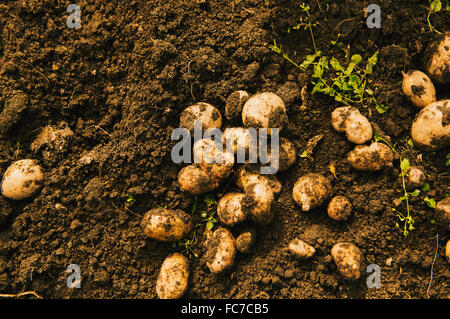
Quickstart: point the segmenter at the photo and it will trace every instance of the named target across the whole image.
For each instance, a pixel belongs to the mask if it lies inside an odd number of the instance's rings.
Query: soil
[[[78,1],[81,11],[81,29],[69,29],[66,24],[69,0],[0,1],[0,175],[15,159],[34,158],[40,160],[45,172],[44,187],[38,195],[26,201],[10,201],[0,197],[0,293],[16,293],[32,290],[47,298],[156,298],[155,283],[162,261],[178,247],[146,238],[140,226],[143,213],[158,206],[191,210],[193,198],[179,191],[177,175],[182,166],[171,162],[171,132],[178,126],[181,110],[196,102],[205,101],[219,108],[223,116],[227,97],[235,90],[279,92],[287,104],[289,123],[281,135],[292,140],[300,154],[313,136],[324,134],[311,159],[299,158],[295,166],[277,175],[284,187],[276,202],[275,218],[269,226],[258,229],[258,237],[250,253],[237,255],[234,268],[220,275],[210,274],[202,258],[190,257],[190,286],[185,297],[192,298],[450,298],[450,265],[445,258],[445,243],[450,239],[448,230],[433,221],[433,211],[424,203],[422,195],[411,199],[411,211],[415,221],[415,228],[406,239],[395,225],[398,220],[392,209],[402,193],[397,160],[393,168],[377,173],[362,173],[351,170],[346,158],[353,145],[331,127],[331,112],[340,104],[320,94],[310,94],[312,87],[308,85],[306,109],[300,109],[300,91],[307,80],[305,75],[268,47],[276,39],[297,63],[314,51],[308,31],[287,29],[297,24],[301,14],[297,0],[216,0]],[[364,9],[371,1],[310,1],[312,20],[321,23],[314,29],[316,44],[326,55],[345,61],[347,46],[365,59],[380,49],[379,61],[368,83],[379,102],[389,106],[389,111],[381,115],[372,107],[361,107],[360,111],[370,119],[376,132],[389,136],[403,156],[426,171],[430,186],[429,197],[442,201],[449,192],[449,171],[445,164],[448,150],[421,154],[407,145],[412,121],[418,111],[401,92],[402,71],[413,69],[423,70],[428,46],[441,36],[429,28],[426,18],[428,1],[388,0],[381,1],[382,29],[367,29]],[[298,177],[310,172],[325,174],[332,182],[334,195],[347,195],[354,208],[354,215],[345,223],[328,218],[325,205],[304,214],[292,199],[291,191]],[[330,254],[332,245],[342,241],[353,242],[364,255],[362,278],[356,281],[347,281],[339,274]],[[284,250],[296,236],[317,249],[312,261],[297,261]],[[33,150],[31,144],[46,125],[71,129]],[[381,268],[381,289],[367,288],[365,266],[377,263]],[[81,268],[82,289],[67,289],[67,266],[77,264]],[[431,16],[432,24],[440,31],[450,30],[450,13],[444,10]],[[448,87],[436,86],[439,99],[450,99]],[[330,171],[330,163],[336,167],[336,179]],[[342,45],[331,44],[338,36]]]

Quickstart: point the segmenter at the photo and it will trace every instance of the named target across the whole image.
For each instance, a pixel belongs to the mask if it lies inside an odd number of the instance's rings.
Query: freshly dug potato
[[[13,200],[23,200],[36,194],[41,188],[43,184],[44,175],[36,160],[29,159],[25,159],[14,162],[5,172],[1,184],[1,193],[6,197]]]
[[[227,99],[225,107],[225,115],[228,120],[235,120],[239,118],[242,112],[244,104],[246,103],[249,98],[249,94],[246,91],[240,90],[232,93]]]
[[[340,107],[334,110],[331,115],[332,117],[332,126],[336,131],[341,133],[345,132],[348,140],[353,143],[358,144],[363,144],[371,140],[373,135],[373,131],[372,126],[367,118],[360,113],[358,109],[348,106],[343,106],[345,107]]]
[[[378,171],[388,166],[392,166],[393,157],[393,153],[391,149],[386,145],[382,143],[374,142],[369,146],[361,145],[356,146],[348,155],[348,160],[350,164],[354,169],[362,171],[369,171],[373,172]]]
[[[280,138],[278,159],[279,161],[279,165],[278,170],[280,171],[284,171],[291,167],[296,162],[297,154],[295,146],[292,142],[285,138]],[[271,153],[269,151],[268,154],[269,158],[271,157]],[[275,159],[270,161],[272,163],[277,160]]]
[[[315,248],[303,241],[297,238],[296,238],[289,243],[288,249],[290,253],[294,256],[299,259],[307,259],[312,257],[315,253]]]
[[[198,195],[206,193],[216,189],[220,186],[219,181],[211,179],[209,175],[202,169],[196,165],[190,165],[181,169],[178,175],[178,181],[181,190],[189,193],[193,195]]]
[[[245,196],[242,202],[242,207],[244,211],[248,214],[255,223],[261,226],[265,226],[269,224],[272,220],[274,216],[273,204],[274,202],[274,195],[270,187],[265,183],[257,183],[248,185],[246,189]]]
[[[237,237],[236,242],[236,247],[239,252],[244,253],[248,253],[254,244],[256,240],[256,230],[252,228],[250,229],[245,230]]]
[[[413,70],[403,74],[402,91],[410,100],[415,106],[422,108],[436,101],[436,91],[434,86],[430,78],[426,74],[422,72],[417,70]]]
[[[421,110],[413,122],[411,130],[412,138],[417,147],[425,151],[432,151],[442,149],[450,145],[450,100],[443,100],[432,103]]]
[[[145,214],[141,224],[142,229],[147,236],[155,240],[168,242],[181,240],[183,238],[193,229],[192,217],[181,210],[170,210],[162,208],[156,208],[149,211]]]
[[[445,199],[438,202],[435,208],[435,213],[438,220],[445,226],[450,229],[450,197],[445,198]]]
[[[449,263],[450,263],[450,240],[448,240],[446,246],[446,256]]]
[[[362,254],[358,247],[351,243],[338,243],[332,247],[331,254],[336,264],[339,271],[345,278],[354,280],[359,279],[361,274],[362,258]]]
[[[333,219],[337,221],[342,221],[346,220],[351,216],[352,212],[352,205],[348,199],[344,196],[335,196],[330,202],[327,209],[328,215]]]
[[[430,49],[431,54],[426,65],[427,71],[431,78],[436,81],[442,83],[450,83],[450,32],[447,32],[442,40],[438,42],[433,43]]]
[[[187,289],[188,285],[189,271],[189,263],[188,259],[184,256],[178,253],[174,253],[174,254],[166,258],[163,263],[161,267],[160,272],[157,279],[156,286],[156,290],[157,294],[160,299],[177,299],[181,298]]]
[[[411,166],[408,172],[408,175],[406,183],[408,188],[421,188],[426,180],[426,177],[422,169],[416,166]]]
[[[304,176],[299,178],[295,184],[293,190],[292,194],[294,199],[297,204],[301,206],[302,211],[306,212],[313,208],[317,207],[324,203],[331,195],[332,191],[332,187],[330,182],[327,178],[322,175],[314,173],[309,173]]]
[[[204,131],[208,129],[217,128],[221,128],[222,124],[222,117],[219,111],[215,107],[210,104],[203,102],[199,102],[195,104],[188,107],[181,113],[180,120],[180,127],[185,128],[193,133],[195,121],[200,121],[202,125],[202,130]]]
[[[235,127],[233,128],[229,128],[225,129],[222,136],[224,148],[228,151],[237,154],[239,148],[247,154],[249,150],[251,141],[251,135],[248,129],[239,127]]]
[[[229,153],[219,148],[217,144],[213,140],[209,139],[199,139],[194,145],[193,150],[194,158],[194,162],[198,164],[201,169],[213,180],[220,181],[226,178],[231,174],[234,164],[234,153]]]
[[[207,251],[205,256],[206,260],[206,264],[212,273],[219,273],[225,270],[230,268],[234,263],[236,252],[236,248],[235,239],[230,231],[224,228],[220,227],[216,229],[208,240],[207,245]]]
[[[236,180],[236,184],[239,188],[245,192],[247,191],[249,185],[261,183],[266,183],[271,189],[275,196],[280,193],[282,189],[282,185],[274,175],[267,175],[269,174],[263,175],[261,174],[255,169],[244,166],[241,166],[238,171]]]
[[[244,105],[242,113],[242,121],[245,127],[266,128],[278,128],[281,130],[287,123],[287,118],[285,105],[282,99],[274,93],[264,92],[251,96]]]
[[[244,222],[247,216],[246,212],[242,209],[242,202],[245,196],[244,194],[240,193],[228,193],[221,198],[217,206],[217,212],[219,220],[224,224],[232,227],[238,224]]]

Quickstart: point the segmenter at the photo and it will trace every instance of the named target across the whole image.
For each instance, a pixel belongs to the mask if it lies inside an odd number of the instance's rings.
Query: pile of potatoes
[[[240,151],[251,152],[252,138],[248,128],[285,128],[288,123],[284,101],[275,94],[266,92],[250,96],[246,91],[236,91],[228,97],[225,108],[225,118],[234,123],[240,120],[244,127],[229,127],[225,129],[221,143],[208,139],[199,140],[194,144],[193,151],[195,163],[179,171],[178,180],[181,190],[193,195],[197,195],[216,190],[232,175],[237,189],[223,195],[217,204],[217,215],[222,226],[213,231],[207,232],[205,262],[211,273],[220,273],[232,267],[237,253],[248,252],[256,239],[256,228],[245,228],[236,239],[231,231],[249,219],[257,226],[267,226],[274,217],[274,202],[283,187],[274,175],[262,175],[257,168],[247,164],[236,169],[235,157]],[[412,103],[422,109],[414,121],[411,131],[414,142],[422,150],[438,150],[450,145],[450,105],[448,100],[436,101],[436,91],[430,78],[421,71],[411,71],[403,75],[402,90]],[[358,171],[376,172],[393,165],[394,153],[385,143],[373,142],[373,128],[371,122],[357,109],[351,106],[343,106],[334,110],[331,115],[331,124],[336,131],[345,135],[349,142],[355,144],[354,149],[348,153],[347,160],[351,167]],[[333,196],[333,188],[329,179],[319,173],[308,173],[298,179],[292,190],[292,196],[303,212],[307,212],[328,202],[327,211],[330,218],[336,221],[345,221],[352,215],[352,203],[344,196]],[[155,209],[147,213],[142,223],[145,233],[151,238],[163,241],[178,240],[190,232],[193,227],[191,217],[184,212]],[[188,260],[178,253],[168,257],[163,263],[157,284],[157,290],[159,298],[180,298],[186,289],[189,272]],[[332,247],[331,253],[338,270],[345,279],[354,280],[360,279],[363,260],[362,252],[353,243],[339,242]],[[192,131],[197,120],[201,122],[203,129],[222,128],[222,114],[213,106],[204,102],[194,104],[183,111],[180,118],[180,126]],[[449,34],[436,46],[427,65],[428,75],[439,83],[449,83]],[[294,144],[285,138],[280,138],[279,171],[288,170],[296,161],[297,153]],[[310,259],[315,253],[314,247],[296,237],[286,249],[297,259]],[[413,166],[409,171],[407,183],[408,187],[419,187],[425,182],[425,175],[421,169]],[[436,211],[439,219],[450,225],[449,201],[445,200],[437,204]],[[447,256],[450,249],[450,242],[447,246]],[[217,158],[223,160],[217,164]]]

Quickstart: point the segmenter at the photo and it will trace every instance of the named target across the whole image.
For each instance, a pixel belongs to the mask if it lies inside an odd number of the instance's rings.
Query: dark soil
[[[82,29],[69,29],[66,24],[68,1],[60,0],[0,1],[0,175],[14,160],[29,158],[40,159],[46,174],[44,187],[38,195],[27,201],[13,202],[0,197],[0,293],[15,293],[32,290],[47,298],[155,298],[155,279],[163,260],[177,248],[146,238],[140,227],[142,214],[158,205],[190,211],[193,199],[179,191],[176,174],[182,168],[171,161],[171,131],[178,126],[180,111],[195,102],[204,101],[219,107],[223,116],[226,99],[234,91],[242,89],[252,93],[266,91],[279,92],[287,103],[289,123],[282,135],[294,142],[300,154],[310,138],[319,134],[325,135],[314,150],[314,160],[301,157],[293,168],[277,175],[284,187],[276,203],[275,218],[269,226],[258,230],[258,238],[250,254],[237,254],[234,268],[221,275],[211,275],[202,258],[192,257],[190,283],[186,298],[437,298],[450,298],[450,265],[445,259],[445,246],[450,234],[441,226],[432,222],[433,212],[423,201],[422,195],[410,201],[416,228],[406,239],[395,225],[397,219],[391,208],[402,194],[397,161],[394,168],[380,173],[357,173],[349,167],[346,156],[353,146],[331,127],[330,114],[339,104],[324,96],[308,94],[307,110],[300,111],[300,90],[306,81],[304,75],[268,48],[275,38],[297,63],[313,50],[308,31],[287,31],[300,17],[299,2],[292,0],[216,0],[80,1]],[[411,124],[417,111],[401,93],[401,71],[424,68],[427,47],[440,36],[430,30],[426,21],[428,1],[382,0],[382,29],[366,28],[363,10],[371,1],[310,1],[312,20],[321,23],[315,30],[316,44],[326,55],[345,60],[345,48],[366,58],[380,49],[380,58],[369,83],[379,102],[389,106],[389,111],[380,116],[373,106],[360,109],[372,122],[376,131],[388,135],[403,155],[413,163],[422,166],[429,175],[430,197],[441,201],[449,192],[449,172],[445,165],[447,150],[422,154],[422,162],[417,162],[418,151],[407,146]],[[339,223],[328,217],[324,206],[305,213],[293,202],[291,191],[296,180],[308,172],[321,173],[332,179],[334,194],[347,196],[353,204],[354,214],[348,221]],[[382,288],[367,288],[365,267],[360,280],[350,283],[339,274],[330,254],[331,246],[340,241],[351,241],[363,252],[365,266],[376,262],[381,268]],[[74,134],[67,134],[62,148],[50,143],[32,151],[31,144],[46,125],[65,127],[64,121]],[[316,254],[312,261],[298,262],[285,252],[285,246],[296,236],[316,247]],[[76,263],[81,267],[82,289],[68,289],[66,267]],[[430,17],[437,30],[450,30],[450,13],[443,11]],[[439,86],[436,95],[441,99],[450,98],[450,89]],[[342,47],[331,45],[339,33]],[[336,168],[336,180],[328,169],[332,162]],[[136,201],[126,202],[131,194]],[[433,277],[427,294],[432,268]]]

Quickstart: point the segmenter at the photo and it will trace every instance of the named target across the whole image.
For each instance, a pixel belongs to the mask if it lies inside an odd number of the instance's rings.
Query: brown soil
[[[40,159],[46,174],[44,187],[38,195],[27,201],[13,202],[0,197],[1,218],[13,210],[0,229],[0,293],[16,293],[32,289],[47,298],[156,298],[155,281],[164,258],[176,250],[171,244],[146,239],[140,227],[141,215],[159,205],[191,211],[192,199],[178,190],[177,174],[181,167],[170,160],[171,132],[178,124],[181,111],[195,102],[203,101],[216,105],[224,115],[225,99],[235,90],[242,89],[252,93],[266,91],[279,92],[287,103],[289,123],[282,135],[294,142],[300,154],[310,138],[318,134],[325,135],[314,151],[314,161],[302,157],[293,168],[278,175],[284,189],[277,200],[275,218],[269,226],[258,230],[257,241],[250,254],[237,254],[234,268],[221,275],[211,275],[202,258],[191,258],[190,284],[186,298],[426,298],[433,265],[433,278],[427,295],[432,298],[450,298],[450,267],[443,252],[450,233],[432,222],[434,212],[423,203],[423,196],[411,199],[411,209],[417,227],[406,239],[395,226],[396,217],[391,208],[403,192],[398,178],[398,160],[393,169],[378,173],[357,173],[349,167],[346,156],[353,146],[331,127],[330,114],[339,104],[321,95],[308,95],[307,111],[300,111],[300,92],[305,80],[299,71],[267,47],[276,38],[297,62],[312,51],[311,39],[306,31],[286,31],[298,21],[300,13],[297,0],[216,0],[80,1],[82,29],[69,29],[66,25],[68,0],[0,1],[0,175],[14,160],[29,158]],[[381,116],[373,107],[360,109],[372,122],[377,131],[389,135],[403,155],[429,173],[430,197],[441,200],[449,193],[449,177],[445,162],[448,150],[423,154],[423,163],[415,163],[419,152],[406,146],[411,124],[417,111],[401,93],[402,70],[423,69],[426,47],[440,35],[430,31],[426,21],[428,1],[386,0],[382,2],[382,26],[380,30],[366,28],[363,9],[371,2],[365,1],[310,1],[312,19],[321,23],[315,30],[316,42],[326,55],[345,60],[345,50],[331,44],[339,34],[342,45],[367,58],[379,48],[380,58],[369,83],[379,102],[389,106],[389,111]],[[291,191],[296,179],[309,172],[321,173],[331,178],[335,195],[347,195],[354,208],[354,214],[347,222],[337,222],[328,217],[324,206],[304,214],[292,199]],[[365,266],[376,262],[382,269],[382,288],[367,289],[365,267],[360,281],[348,282],[340,276],[330,254],[331,246],[340,241],[352,242],[362,250]],[[72,131],[62,143],[50,143],[32,152],[31,145],[45,125],[65,127],[64,121]],[[316,254],[312,261],[296,261],[283,249],[296,236],[315,247]],[[67,289],[68,264],[77,264],[81,267],[82,289]],[[439,31],[450,30],[450,13],[443,11],[430,17]],[[450,98],[450,90],[440,85],[436,95],[441,99]],[[335,164],[337,179],[328,170],[330,163]],[[127,204],[128,194],[136,199]]]

